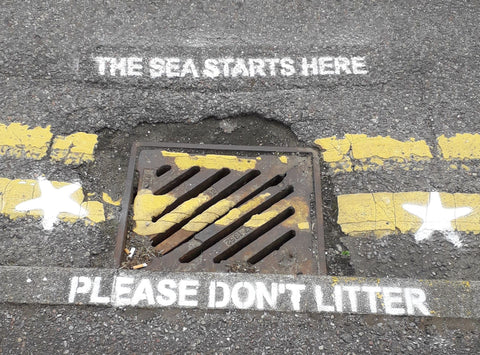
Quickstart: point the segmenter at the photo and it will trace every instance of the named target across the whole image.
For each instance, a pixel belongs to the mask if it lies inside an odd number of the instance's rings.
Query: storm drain
[[[252,272],[286,274],[326,274],[321,205],[319,160],[315,151],[305,148],[289,148],[193,145],[137,143],[132,150],[127,180],[127,189],[122,205],[121,223],[115,251],[115,263],[117,268],[127,262],[124,250],[141,241],[146,244],[148,257],[147,270],[179,271]]]

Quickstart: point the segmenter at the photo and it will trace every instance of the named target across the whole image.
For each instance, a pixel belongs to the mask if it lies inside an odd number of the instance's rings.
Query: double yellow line
[[[441,136],[437,137],[433,148],[424,140],[409,139],[402,141],[386,136],[369,137],[363,134],[346,134],[343,138],[331,137],[316,139],[315,143],[322,149],[323,160],[331,167],[333,174],[389,168],[418,169],[420,164],[415,164],[439,159],[450,162],[450,169],[469,169],[466,163],[480,159],[480,134],[461,133],[451,137]],[[389,193],[382,192],[342,195],[338,196],[338,222],[344,233],[353,236],[362,236],[373,235],[380,237],[395,233],[413,233],[420,227],[422,220],[403,209],[402,204],[428,205],[429,192],[416,191]],[[31,127],[18,123],[0,124],[0,155],[39,160],[48,156],[52,160],[67,164],[79,164],[94,160],[94,152],[98,139],[97,135],[83,132],[78,132],[67,136],[53,135],[49,127]],[[13,218],[29,215],[40,218],[42,211],[17,211],[14,207],[25,201],[36,198],[40,194],[37,181],[0,178],[0,213]],[[452,228],[459,231],[480,233],[480,194],[456,194],[440,193],[442,204],[445,208],[454,208],[458,206],[467,206],[473,209],[471,213],[452,222]],[[96,223],[105,221],[104,203],[117,206],[120,201],[113,201],[106,193],[95,200],[86,199],[81,188],[71,196],[76,202],[89,212],[85,219],[87,223]],[[69,222],[79,220],[78,216],[64,214],[58,217]],[[65,182],[52,182],[53,186],[59,188],[69,184]],[[180,162],[187,157],[177,156]]]
[[[344,138],[331,137],[316,139],[314,143],[321,148],[324,161],[331,167],[334,173],[374,170],[383,167],[402,168],[407,170],[416,168],[413,163],[420,162],[427,162],[435,158],[431,151],[438,151],[440,159],[452,162],[450,168],[455,169],[459,167],[469,170],[467,166],[461,163],[471,160],[480,159],[480,134],[462,133],[448,138],[444,135],[437,137],[435,150],[429,146],[425,140],[418,140],[411,138],[405,141],[396,140],[388,136],[369,137],[364,134],[346,134]]]
[[[79,164],[94,160],[94,150],[97,143],[97,135],[82,132],[78,132],[67,136],[56,135],[54,138],[49,126],[44,128],[40,127],[31,128],[27,125],[23,125],[19,123],[13,123],[6,125],[0,123],[0,155],[39,160],[45,158],[50,148],[50,159],[61,162],[65,164]]]
[[[48,156],[51,160],[70,165],[76,165],[94,160],[94,152],[98,139],[96,134],[77,132],[66,136],[58,135],[54,136],[49,126],[45,127],[31,127],[18,123],[0,124],[0,156],[8,156],[12,157],[39,160]],[[24,202],[41,197],[39,181],[26,179],[9,179],[0,177],[0,213],[12,219],[27,216],[40,218],[44,215],[42,210],[19,211],[15,207]],[[94,201],[94,194],[89,194],[86,200],[83,190],[79,187],[70,197],[81,208],[87,212],[85,217],[80,217],[76,215],[61,212],[58,218],[63,221],[74,222],[81,218],[85,218],[87,224],[102,222],[106,220],[103,202],[117,206],[120,201],[114,201],[105,193]],[[72,184],[67,182],[50,181],[53,188],[59,189]]]
[[[338,196],[338,223],[344,233],[353,236],[374,236],[378,238],[397,233],[415,233],[421,226],[423,222],[421,218],[410,213],[402,207],[405,203],[422,206],[428,206],[430,192],[413,191],[409,192],[388,193],[384,192],[351,194]],[[467,232],[480,233],[480,194],[448,193],[440,192],[442,207],[452,209],[462,207],[470,207],[473,211],[465,216],[457,218],[451,222],[453,230]]]
[[[480,159],[480,134],[461,133],[450,137],[443,135],[436,138],[435,147],[429,146],[425,140],[418,140],[411,138],[405,141],[396,140],[388,136],[369,137],[363,134],[346,134],[344,138],[331,137],[318,139],[314,141],[322,150],[323,158],[332,170],[333,174],[375,170],[381,168],[388,169],[399,168],[408,170],[422,169],[421,163],[431,161],[435,158],[432,152],[436,152],[436,158],[440,160],[448,161],[450,169],[460,169],[470,170],[467,163]],[[430,192],[413,191],[391,193],[383,192],[351,194],[338,196],[338,223],[344,233],[353,236],[375,236],[379,238],[388,235],[399,233],[414,233],[419,230],[423,222],[421,218],[410,213],[401,206],[405,204],[424,206],[428,206]],[[466,232],[480,233],[480,194],[446,193],[439,193],[443,208],[469,207],[473,211],[466,216],[462,216],[452,221],[451,226],[453,230]]]

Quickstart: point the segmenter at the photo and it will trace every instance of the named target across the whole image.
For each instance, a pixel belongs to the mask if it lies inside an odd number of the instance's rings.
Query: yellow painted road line
[[[385,192],[351,194],[338,196],[338,223],[344,233],[353,236],[375,236],[379,238],[396,233],[415,233],[419,231],[425,221],[421,218],[407,211],[409,205],[424,207],[429,204],[432,192],[410,192],[389,193]],[[453,193],[455,194],[439,192],[442,208],[450,210],[460,211],[465,208],[469,208],[470,212],[465,216],[451,219],[451,225],[452,231],[458,231],[480,233],[480,194]],[[439,225],[443,223],[441,216],[438,220]]]
[[[240,158],[236,156],[220,155],[209,154],[203,155],[192,155],[185,153],[162,151],[162,155],[165,157],[173,157],[176,165],[181,170],[185,170],[195,166],[202,167],[208,169],[218,169],[219,166],[233,170],[240,171],[245,171],[255,169],[256,165],[256,159],[248,159]],[[261,159],[259,156],[257,160]]]
[[[437,142],[443,158],[447,160],[452,160],[454,159],[463,160],[480,159],[480,134],[472,134],[467,133],[463,134],[457,134],[449,139],[443,135],[437,138]]]
[[[410,138],[405,141],[396,140],[388,136],[369,137],[364,134],[346,134],[344,138],[331,137],[316,139],[314,143],[321,148],[323,159],[335,173],[374,170],[383,167],[407,169],[419,169],[418,165],[414,168],[412,163],[419,162],[428,162],[435,158],[432,155],[433,148],[427,145],[426,141]],[[440,155],[436,158],[452,162],[450,169],[455,170],[459,169],[470,170],[469,166],[462,164],[474,160],[480,160],[480,134],[463,133],[448,137],[441,135],[436,139],[436,148]]]
[[[155,222],[151,220],[164,211],[169,205],[175,201],[175,197],[169,194],[156,196],[149,190],[142,189],[136,197],[133,206],[135,225],[134,232],[140,235],[151,235],[165,232],[174,225],[193,215],[200,205],[203,204],[211,198],[202,194],[185,202],[172,211],[166,214]],[[182,229],[189,232],[199,232],[210,224],[214,223],[219,226],[227,226],[235,222],[243,215],[267,200],[272,194],[264,193],[253,198],[237,208],[233,208],[237,202],[229,198],[221,200],[189,221]],[[278,202],[264,212],[254,215],[246,222],[244,226],[255,228],[261,226],[286,209],[292,206],[295,210],[295,216],[283,222],[286,226],[306,230],[310,228],[309,218],[310,208],[301,198],[293,197]]]
[[[210,195],[200,194],[198,196],[190,199],[181,204],[172,211],[163,216],[155,222],[152,222],[152,217],[148,220],[141,220],[134,218],[136,221],[134,232],[140,235],[152,235],[166,232],[170,228],[187,218],[193,215],[196,210],[202,205],[211,199]],[[139,209],[142,210],[143,206]]]
[[[39,127],[31,128],[28,126],[17,123],[13,123],[9,125],[0,124],[0,155],[12,156],[18,158],[41,159],[46,156],[50,143],[51,139],[53,135],[50,131],[50,126],[43,128]]]
[[[368,137],[366,134],[346,134],[344,139],[339,139],[335,136],[315,140],[315,144],[319,146],[323,151],[323,158],[335,172],[344,172],[372,170],[389,163],[393,163],[397,166],[407,167],[410,162],[426,161],[433,158],[430,148],[424,140],[417,141],[412,138],[406,141],[400,141],[387,136]]]
[[[102,195],[102,200],[106,203],[110,205],[116,206],[120,206],[121,202],[121,198],[117,200],[113,200],[111,196],[104,192]]]
[[[94,149],[97,143],[97,135],[93,134],[88,134],[83,132],[79,132],[66,136],[56,136],[52,145],[51,160],[60,161],[67,165],[74,164],[79,164],[83,162],[94,161]]]
[[[78,132],[67,136],[56,136],[52,142],[53,135],[49,126],[44,128],[40,127],[31,128],[27,125],[23,125],[19,123],[13,123],[6,125],[0,123],[0,155],[38,160],[45,158],[51,146],[51,150],[50,159],[61,162],[65,164],[79,164],[94,160],[94,150],[97,143],[97,135],[82,132]]]
[[[0,213],[12,219],[29,216],[37,218],[45,217],[45,210],[40,209],[24,210],[17,207],[27,202],[35,200],[45,195],[45,191],[41,191],[40,183],[44,181],[52,187],[52,189],[58,190],[73,184],[66,182],[50,181],[42,180],[16,179],[13,180],[5,178],[0,178]],[[86,211],[85,216],[82,216],[69,213],[61,212],[57,214],[58,219],[72,223],[80,219],[85,218],[86,224],[92,224],[105,221],[104,205],[98,201],[91,201],[85,200],[85,196],[82,188],[79,186],[69,197],[78,205],[79,211]],[[60,204],[63,201],[51,201],[52,205],[56,203]]]

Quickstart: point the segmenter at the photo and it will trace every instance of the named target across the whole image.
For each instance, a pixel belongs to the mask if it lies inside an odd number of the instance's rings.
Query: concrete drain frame
[[[129,262],[124,248],[143,243],[149,251],[149,258],[146,269],[174,272],[250,272],[254,273],[326,275],[320,178],[319,157],[316,151],[309,148],[158,143],[137,142],[133,145],[130,159],[114,256],[115,267],[125,267]]]

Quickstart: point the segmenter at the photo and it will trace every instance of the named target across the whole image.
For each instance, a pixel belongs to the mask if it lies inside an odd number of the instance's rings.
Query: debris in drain
[[[138,264],[132,267],[134,270],[139,269],[141,269],[147,267],[147,264],[145,263],[141,263],[143,264]]]
[[[128,240],[130,252],[122,266],[133,267],[147,263],[150,270],[284,273],[289,274],[326,274],[319,178],[318,155],[312,149],[164,144],[160,145],[139,143],[133,148],[128,175],[128,190],[123,200],[121,225],[117,239],[116,256],[116,266],[120,265],[125,258],[121,252]],[[293,263],[283,263],[284,255],[292,255]],[[133,255],[134,245],[141,248]]]
[[[234,262],[232,263],[224,265],[226,266],[226,271],[228,272],[241,273],[257,273],[258,271],[255,266],[247,262]]]

